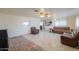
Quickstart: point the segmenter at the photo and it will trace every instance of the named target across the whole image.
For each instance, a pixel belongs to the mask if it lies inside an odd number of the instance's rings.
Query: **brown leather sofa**
[[[61,43],[72,47],[76,47],[78,44],[79,36],[79,32],[78,32],[74,34],[73,37],[69,34],[63,34],[61,37]]]
[[[36,27],[31,27],[31,34],[38,34],[39,33],[39,29],[36,29]]]
[[[52,32],[62,34],[65,32],[69,32],[70,31],[70,27],[53,27]]]

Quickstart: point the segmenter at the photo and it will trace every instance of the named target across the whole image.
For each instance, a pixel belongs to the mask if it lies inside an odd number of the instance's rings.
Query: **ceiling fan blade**
[[[40,12],[38,10],[34,10],[34,12]]]

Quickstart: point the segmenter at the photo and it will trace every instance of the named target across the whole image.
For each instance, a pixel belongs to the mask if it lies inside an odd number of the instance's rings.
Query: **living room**
[[[76,40],[76,43],[72,43],[72,42],[71,40],[71,44],[69,40],[69,44],[70,43],[69,45],[66,41],[66,43],[62,42],[65,44],[62,44],[61,39],[64,39],[60,36],[67,34],[68,34],[67,37],[68,35],[69,37],[69,33],[72,37],[73,36],[75,35],[71,35],[70,33],[72,32],[73,31],[77,31],[78,33],[79,29],[79,9],[77,8],[69,8],[71,9],[67,8],[69,9],[65,8],[0,8],[0,29],[3,30],[7,30],[8,40],[8,50],[11,51],[67,51],[65,50],[71,51],[75,51],[79,50],[78,47],[78,40]],[[78,39],[79,39],[79,38],[75,38]],[[76,47],[73,47],[74,46]],[[1,49],[2,51],[2,48]],[[5,48],[4,49],[5,51]]]

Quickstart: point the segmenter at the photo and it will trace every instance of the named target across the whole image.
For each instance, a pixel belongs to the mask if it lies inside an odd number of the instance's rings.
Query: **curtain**
[[[68,20],[64,19],[60,18],[62,19],[57,19],[55,22],[55,26],[58,26],[63,27],[67,26],[67,21]]]
[[[75,25],[76,29],[78,29],[79,31],[79,17],[78,18],[77,16]]]

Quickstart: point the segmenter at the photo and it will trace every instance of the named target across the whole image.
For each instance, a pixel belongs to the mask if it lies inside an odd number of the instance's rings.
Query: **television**
[[[0,30],[0,51],[8,51],[8,37],[7,30],[5,28],[4,30]]]

